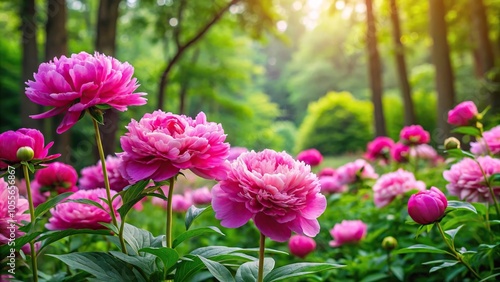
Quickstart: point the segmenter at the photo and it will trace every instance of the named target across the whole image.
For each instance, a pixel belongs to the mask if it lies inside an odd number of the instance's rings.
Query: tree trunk
[[[109,56],[115,56],[116,44],[117,22],[119,15],[119,5],[122,0],[100,0],[98,15],[97,32],[95,47],[97,51]],[[117,142],[116,137],[119,121],[119,115],[117,110],[113,109],[110,109],[105,112],[104,119],[104,125],[99,125],[102,140],[104,140],[103,145],[104,155],[114,154],[116,150],[116,144]]]
[[[451,127],[447,122],[447,113],[454,106],[455,102],[454,77],[449,54],[449,48],[447,40],[447,29],[445,19],[445,8],[443,0],[429,0],[431,38],[432,37],[433,42],[432,51],[432,58],[435,69],[435,80],[438,99],[437,104],[437,124],[439,131],[432,135],[438,144],[442,144],[444,140],[450,133]]]
[[[20,112],[21,118],[21,127],[31,128],[41,130],[43,124],[41,120],[36,120],[29,117],[29,115],[41,113],[43,111],[43,107],[30,101],[25,94],[25,82],[33,79],[33,74],[37,71],[39,63],[38,59],[36,15],[35,4],[35,0],[27,0],[22,2],[20,11],[22,36],[22,79]]]
[[[408,78],[406,63],[404,53],[404,47],[400,39],[401,37],[401,33],[399,15],[396,0],[390,0],[391,14],[391,20],[393,27],[393,39],[395,51],[395,56],[398,76],[404,107],[404,115],[405,125],[409,125],[416,124],[416,119],[415,114],[414,107],[411,94],[411,89]]]
[[[382,101],[382,96],[383,88],[382,90],[381,63],[377,47],[376,28],[374,15],[373,13],[372,0],[366,0],[367,26],[367,44],[369,68],[370,85],[372,93],[372,100],[374,107],[375,136],[387,136]]]
[[[186,80],[185,78],[181,84],[181,87],[179,97],[180,101],[179,106],[179,114],[185,114],[187,113],[186,109],[187,97],[187,91],[188,93],[190,79],[188,77]],[[200,49],[199,48],[194,51],[194,52],[191,58],[190,65],[195,65],[199,57],[200,53]]]
[[[54,57],[59,57],[62,55],[67,55],[67,32],[66,27],[67,15],[66,0],[48,0],[47,5],[46,39],[45,46],[45,60],[49,61],[54,59]],[[66,163],[70,163],[71,153],[71,131],[67,131],[61,134],[56,134],[55,130],[62,120],[63,115],[59,115],[50,119],[51,125],[51,138],[54,142],[54,146],[50,149],[52,153],[60,153],[61,155],[59,160]]]

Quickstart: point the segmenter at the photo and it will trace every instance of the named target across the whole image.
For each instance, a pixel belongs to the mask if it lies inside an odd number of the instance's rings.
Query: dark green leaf
[[[399,281],[404,281],[404,269],[402,267],[398,266],[396,266],[392,265],[390,268],[391,271],[396,277]]]
[[[193,255],[197,255],[202,256],[207,258],[211,258],[215,256],[224,255],[243,250],[242,248],[231,247],[221,246],[207,246],[209,247],[204,247],[198,248],[192,251],[191,254]]]
[[[497,281],[495,280],[491,280],[493,278],[500,276],[500,273],[496,273],[494,274],[493,274],[489,276],[488,276],[478,282],[481,282],[490,280],[492,281]]]
[[[114,232],[116,234],[120,233],[119,232],[119,231],[118,227],[111,223],[100,222],[98,223],[106,227],[110,230]]]
[[[463,126],[455,128],[451,131],[454,133],[457,133],[467,135],[476,136],[480,136],[481,133],[479,129],[475,127],[471,126]]]
[[[232,276],[230,271],[223,265],[215,261],[210,260],[202,256],[198,256],[201,261],[213,276],[219,281],[230,282],[235,280]]]
[[[204,268],[204,265],[201,260],[198,256],[187,255],[187,256],[182,258],[182,259],[178,264],[178,266],[175,273],[174,281],[179,282],[191,282],[191,278],[196,274],[202,269]]]
[[[475,159],[475,156],[472,154],[466,151],[464,151],[460,149],[450,149],[445,151],[448,155],[450,157],[459,158],[463,158],[465,157]]]
[[[207,207],[203,208],[198,208],[193,205],[187,210],[185,220],[185,226],[187,231],[189,229],[193,221],[198,217],[203,214],[207,212],[212,212],[213,210],[211,205]]]
[[[152,255],[142,256],[128,255],[121,252],[115,251],[110,251],[109,253],[115,257],[125,262],[135,266],[147,275],[148,277],[158,270],[155,263],[156,259],[156,257]]]
[[[70,192],[66,192],[68,193],[63,193],[56,196],[41,204],[36,207],[34,212],[35,214],[36,219],[44,214],[57,204],[72,194],[74,194]]]
[[[43,249],[54,242],[55,242],[69,236],[80,234],[89,234],[106,235],[110,235],[110,231],[106,229],[92,230],[94,229],[68,229],[64,230],[50,231],[42,234],[38,240],[38,241],[42,241],[42,243],[40,249],[41,250]]]
[[[175,239],[172,244],[173,248],[176,248],[179,244],[188,239],[191,238],[205,234],[210,233],[217,233],[223,236],[225,235],[216,227],[212,226],[207,226],[209,227],[204,227],[191,230],[184,232]]]
[[[148,247],[162,247],[163,236],[154,237],[148,230],[140,229],[132,225],[126,223],[123,231],[123,236],[125,240],[129,245],[136,255],[138,254],[140,249]]]
[[[32,240],[42,233],[42,232],[37,231],[23,236],[15,239],[15,246],[10,246],[6,243],[7,244],[0,245],[0,257],[5,258],[10,254],[10,249],[13,248],[17,250],[17,251],[27,244]]]
[[[103,113],[102,111],[96,108],[90,107],[92,108],[88,108],[88,111],[92,118],[93,119],[98,123],[102,125],[103,123],[104,125],[104,120]]]
[[[95,107],[101,110],[106,110],[111,108],[111,106],[107,104],[97,104],[99,105],[95,105]]]
[[[290,264],[276,269],[272,271],[266,276],[264,278],[264,282],[268,282],[279,281],[294,277],[297,277],[325,271],[337,268],[344,267],[343,265],[334,264],[326,263],[296,263],[294,264]]]
[[[138,182],[133,185],[129,186],[119,193],[121,195],[123,204],[118,210],[119,213],[122,218],[126,218],[125,217],[131,208],[145,196],[141,193],[143,192],[145,187],[148,185],[149,181],[144,180]]]
[[[361,282],[373,282],[378,281],[385,280],[389,277],[388,274],[382,273],[377,273],[369,275],[365,277],[363,277],[363,279],[359,281]]]
[[[235,278],[237,282],[247,282],[256,281],[258,277],[258,263],[259,265],[258,259],[257,261],[253,261],[242,264],[237,270]],[[273,270],[275,263],[275,261],[271,258],[264,258],[264,271],[263,276],[265,277]]]
[[[447,212],[452,211],[458,209],[464,209],[469,210],[477,214],[477,212],[473,205],[467,202],[457,201],[448,201],[448,203]]]
[[[162,261],[166,270],[167,270],[175,264],[179,258],[179,256],[177,252],[173,249],[164,247],[147,247],[139,250],[139,252],[145,252],[153,255],[159,257]]]
[[[393,254],[415,253],[430,253],[447,254],[452,255],[452,254],[446,251],[439,249],[435,247],[423,244],[417,244],[406,248],[400,249],[396,251],[393,252]]]
[[[454,239],[459,230],[465,225],[462,225],[454,229],[448,230],[447,230],[444,232],[450,236],[452,242],[454,242]]]

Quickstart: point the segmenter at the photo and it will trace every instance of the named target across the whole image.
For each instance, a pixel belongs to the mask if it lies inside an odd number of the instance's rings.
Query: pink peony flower
[[[232,161],[236,159],[243,153],[248,152],[248,149],[244,147],[231,147],[229,151],[228,160],[228,161]]]
[[[446,186],[450,195],[456,196],[465,201],[470,202],[488,202],[492,203],[493,201],[481,169],[481,167],[487,178],[496,173],[500,173],[500,160],[489,156],[482,157],[478,157],[477,162],[469,158],[465,158],[456,164],[452,165],[450,169],[443,172],[443,178],[449,182]],[[493,187],[494,194],[498,197],[500,196],[500,186]]]
[[[410,153],[410,147],[404,144],[400,143],[395,143],[391,149],[390,153],[393,160],[399,163],[401,163],[408,162]]]
[[[371,161],[374,161],[378,159],[381,159],[385,161],[389,160],[390,156],[390,152],[393,145],[394,145],[394,141],[391,138],[383,136],[378,136],[380,137],[377,137],[372,141],[367,144],[367,151],[365,155],[365,158]]]
[[[96,165],[87,167],[81,170],[81,177],[79,180],[79,184],[81,189],[95,189],[105,187],[101,161],[98,161]],[[119,169],[121,164],[121,160],[117,157],[109,155],[106,158],[106,168],[108,176],[111,189],[117,191],[117,192],[121,191],[126,187],[131,184],[128,180],[123,177]]]
[[[50,191],[46,190],[42,192],[42,187],[38,182],[37,180],[33,180],[31,183],[31,190],[32,194],[33,204],[36,207],[41,204],[45,202],[50,196]]]
[[[348,186],[340,181],[338,175],[334,175],[336,176],[325,176],[319,177],[320,184],[321,188],[321,192],[326,194],[327,193],[342,193],[347,191],[348,190]]]
[[[99,189],[87,190],[80,190],[68,197],[65,201],[58,204],[53,208],[50,211],[52,215],[45,227],[50,230],[81,229],[104,229],[105,227],[98,222],[110,223],[112,219],[110,214],[109,205],[105,203],[102,199],[106,199],[106,190],[102,188]],[[77,199],[87,199],[99,203],[104,209],[104,210],[90,204],[73,202],[68,200],[75,200]],[[117,210],[122,204],[120,197],[116,197],[112,204],[115,214],[119,221],[120,216]],[[118,192],[114,191],[110,191],[112,197]]]
[[[326,167],[322,169],[321,169],[318,174],[318,177],[327,176],[333,176],[337,174],[335,169],[334,168]]]
[[[50,163],[47,167],[39,170],[35,174],[35,179],[41,187],[40,192],[50,191],[54,191],[60,194],[66,192],[76,192],[78,189],[76,185],[78,176],[76,170],[70,165],[59,162],[53,162],[55,163]]]
[[[127,127],[128,131],[120,140],[124,153],[118,154],[123,163],[120,169],[123,176],[130,180],[135,181],[146,179],[151,179],[155,181],[160,181],[168,179],[178,174],[181,169],[189,169],[199,176],[209,179],[225,179],[229,165],[227,158],[229,150],[229,144],[224,142],[226,137],[221,125],[211,122],[207,122],[205,114],[201,111],[194,120],[183,115],[178,115],[161,111],[156,111],[151,114],[144,115],[139,122],[133,120]]]
[[[139,86],[132,77],[134,70],[132,66],[127,63],[122,63],[111,57],[96,52],[93,56],[84,52],[69,57],[63,56],[47,63],[42,63],[34,75],[34,81],[27,81],[26,95],[32,102],[54,108],[44,113],[30,116],[36,119],[52,117],[64,113],[64,117],[56,132],[63,133],[73,126],[87,109],[102,105],[106,105],[121,111],[126,111],[128,106],[145,105],[147,100],[142,97],[146,93],[133,93]]]
[[[35,129],[22,128],[15,131],[7,131],[0,134],[0,170],[5,170],[9,165],[20,163],[21,160],[17,158],[17,152],[19,148],[28,146],[27,147],[33,148],[34,154],[33,160],[46,161],[54,159],[61,155],[57,154],[48,156],[48,150],[53,146],[53,142],[48,143],[46,147],[44,144],[44,137],[41,132]]]
[[[412,126],[407,126],[402,129],[400,133],[400,138],[403,143],[410,145],[414,145],[425,144],[429,142],[430,140],[430,136],[429,132],[425,131],[420,125],[410,125]]]
[[[284,152],[279,153],[272,150],[265,150],[257,153],[253,151],[242,154],[237,160],[233,161],[227,179],[220,182],[212,188],[212,205],[217,219],[221,220],[221,225],[230,228],[236,228],[241,226],[252,219],[261,233],[275,241],[282,242],[289,240],[292,231],[302,235],[313,237],[318,234],[320,227],[317,219],[324,211],[326,207],[326,197],[320,193],[321,187],[315,174],[311,173],[310,166],[295,160],[289,155]]]
[[[172,195],[172,210],[173,212],[182,213],[187,211],[193,204],[193,203],[190,191],[185,191],[185,193],[183,194],[176,194]]]
[[[360,220],[343,220],[342,222],[335,225],[330,231],[330,233],[334,240],[330,241],[329,245],[333,247],[338,247],[345,244],[350,243],[356,243],[362,240],[366,236],[367,232],[367,225]]]
[[[413,220],[418,223],[423,225],[432,223],[440,220],[443,216],[448,204],[446,197],[439,189],[432,186],[430,190],[424,190],[417,193],[411,196],[408,202],[408,213]]]
[[[316,246],[316,243],[314,239],[306,236],[300,235],[293,235],[290,239],[288,244],[290,251],[291,254],[301,258],[305,258],[308,254],[315,250]]]
[[[192,198],[193,204],[198,205],[205,205],[210,204],[212,200],[212,196],[211,192],[208,187],[203,187],[201,188],[200,188],[193,190],[191,194]]]
[[[452,125],[459,126],[466,126],[470,124],[475,118],[478,112],[476,105],[471,101],[464,101],[448,112],[448,123]]]
[[[376,206],[380,208],[385,206],[394,200],[397,196],[402,195],[410,190],[415,189],[422,191],[426,189],[425,183],[421,181],[417,181],[413,173],[406,171],[402,169],[398,169],[397,171],[388,173],[381,176],[376,182],[372,188],[374,192],[374,201]]]
[[[323,160],[323,157],[321,153],[316,149],[312,148],[313,149],[308,149],[301,152],[297,155],[297,159],[311,166],[316,166],[320,164]]]
[[[360,180],[371,179],[377,179],[378,175],[373,168],[369,163],[362,159],[358,159],[353,162],[348,163],[342,166],[337,169],[338,180],[343,184],[352,184]]]
[[[436,150],[431,146],[427,144],[421,144],[413,147],[409,152],[410,152],[410,156],[414,157],[418,157],[419,159],[428,160],[432,161],[438,158],[439,156]]]
[[[476,142],[471,142],[471,152],[476,155],[488,155],[490,151],[495,155],[500,153],[500,125],[482,133],[484,137]]]

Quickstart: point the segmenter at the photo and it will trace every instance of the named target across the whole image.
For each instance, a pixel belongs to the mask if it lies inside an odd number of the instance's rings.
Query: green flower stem
[[[34,212],[35,210],[32,197],[32,193],[30,185],[30,181],[28,167],[27,165],[23,164],[22,167],[23,167],[23,171],[26,183],[27,193],[28,198],[30,215],[31,223],[30,234],[32,230],[33,231],[35,223],[35,214]],[[36,282],[38,281],[37,263],[37,259],[34,239],[29,242],[30,248],[31,257],[31,261],[33,277],[33,281]]]
[[[482,279],[479,275],[469,264],[469,263],[463,260],[463,256],[455,250],[455,249],[450,243],[447,239],[443,230],[439,222],[436,222],[436,226],[437,226],[440,233],[443,239],[447,245],[448,247],[452,252],[456,259],[467,267],[469,271],[471,271],[476,278],[480,280]]]
[[[167,202],[167,213],[166,234],[166,243],[168,248],[172,248],[172,230],[173,218],[172,213],[173,215],[172,208],[172,198],[174,186],[175,178],[173,177],[169,179],[169,188]]]
[[[115,211],[113,207],[110,189],[109,179],[106,166],[104,152],[100,135],[98,124],[96,120],[92,118],[93,123],[95,132],[96,139],[96,143],[101,163],[103,174],[105,187],[106,191],[107,199],[113,224],[118,228],[117,217],[116,219]],[[123,237],[123,233],[121,229],[118,235],[120,241],[122,252],[126,253],[126,246]]]
[[[257,282],[263,282],[264,262],[265,244],[265,234],[264,236],[261,232],[260,237],[259,251],[258,270],[258,277]]]
[[[124,218],[121,219],[119,230],[119,234],[118,235],[122,249],[122,251],[124,254],[128,254],[128,253],[124,239],[123,234],[124,227],[125,223],[125,215]]]
[[[484,178],[485,182],[487,185],[491,196],[493,200],[497,215],[497,217],[500,217],[500,207],[495,195],[493,189],[489,180],[484,170],[480,164],[476,159],[474,159],[475,161],[478,165]]]
[[[387,258],[388,272],[389,276],[392,276],[391,267],[391,250],[387,250]]]

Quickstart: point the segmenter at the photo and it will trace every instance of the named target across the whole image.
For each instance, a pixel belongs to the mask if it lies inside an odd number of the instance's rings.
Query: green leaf
[[[469,210],[476,214],[477,214],[477,211],[473,205],[467,202],[457,201],[448,201],[448,206],[446,210],[446,212],[448,212],[459,209],[464,209]]]
[[[138,272],[133,270],[124,262],[104,252],[82,252],[80,253],[73,253],[61,255],[56,255],[48,254],[48,255],[56,258],[67,264],[70,268],[82,270],[94,276],[97,280],[110,282],[133,281],[147,281]]]
[[[175,248],[181,243],[186,240],[190,238],[202,235],[208,233],[217,233],[223,236],[225,235],[216,227],[212,226],[207,226],[209,227],[204,227],[191,230],[184,232],[176,238],[175,239],[172,244],[172,247]]]
[[[445,150],[445,151],[449,156],[450,157],[459,158],[463,158],[465,157],[475,159],[475,156],[472,154],[468,152],[457,148],[458,149],[453,149]]]
[[[454,242],[454,239],[459,230],[465,225],[462,225],[454,229],[448,230],[447,230],[444,232],[450,236],[452,242]]]
[[[116,234],[120,233],[119,232],[119,231],[118,227],[111,223],[100,222],[98,223],[104,226],[115,233]]]
[[[15,242],[15,246],[10,246],[6,243],[2,245],[0,245],[0,257],[5,258],[9,255],[11,247],[12,248],[13,248],[17,250],[17,251],[23,247],[23,246],[31,241],[41,234],[43,232],[38,231],[36,232],[30,233],[21,237],[16,238],[14,242]]]
[[[480,136],[481,134],[480,130],[478,128],[471,126],[462,126],[455,128],[452,131],[453,133],[457,133],[467,135],[476,136]]]
[[[297,263],[293,264],[290,264],[276,269],[272,271],[266,276],[264,278],[264,282],[268,282],[279,281],[294,277],[309,275],[314,273],[321,272],[337,268],[344,267],[343,265],[334,264],[326,263]]]
[[[104,122],[103,112],[99,109],[92,107],[87,109],[92,118],[98,123],[102,125]]]
[[[106,235],[110,235],[110,231],[106,229],[100,229],[96,230],[92,229],[67,229],[63,230],[51,231],[43,233],[37,241],[42,241],[42,243],[40,247],[40,250],[44,249],[44,248],[53,243],[66,237],[79,234],[89,234]]]
[[[152,255],[143,256],[129,255],[116,251],[110,251],[109,253],[115,257],[125,262],[135,266],[139,269],[140,269],[148,276],[149,276],[158,271],[157,267],[156,266],[156,257]]]
[[[60,202],[72,194],[74,194],[70,192],[66,192],[68,193],[63,193],[56,196],[41,204],[36,207],[34,213],[36,218],[37,218],[43,215],[53,207]]]
[[[202,256],[207,258],[211,258],[215,256],[224,255],[243,250],[242,248],[233,247],[219,246],[207,246],[209,247],[204,247],[198,248],[192,251],[190,254],[198,256]]]
[[[441,265],[432,267],[429,272],[430,273],[434,272],[441,269],[453,266],[459,263],[459,261],[451,261],[449,262],[445,262],[442,264]]]
[[[106,104],[97,104],[99,105],[95,105],[95,107],[101,110],[106,110],[112,108],[110,105]]]
[[[393,254],[415,253],[428,253],[447,254],[452,255],[452,254],[446,251],[439,249],[435,247],[423,244],[417,244],[407,248],[403,248],[393,252]]]
[[[142,199],[145,195],[142,194],[142,193],[147,185],[148,185],[149,181],[144,180],[138,182],[133,185],[127,187],[122,191],[119,194],[121,195],[123,204],[118,210],[119,213],[122,218],[124,218],[133,206]]]
[[[259,261],[257,260],[258,261],[253,261],[242,264],[238,269],[235,277],[237,282],[249,282],[256,281],[258,277],[258,267]],[[273,270],[275,263],[275,261],[271,258],[264,258],[264,269],[263,274],[264,278]]]
[[[222,281],[227,282],[235,281],[231,274],[231,273],[226,267],[219,263],[203,257],[204,256],[198,256],[201,261],[206,267],[209,271],[218,281]]]
[[[399,281],[404,281],[404,269],[402,267],[398,266],[396,266],[392,265],[390,268],[391,272],[396,276]]]
[[[78,203],[91,205],[96,207],[102,210],[107,212],[107,210],[99,203],[89,199],[71,199],[67,201],[69,202],[73,202]]]
[[[124,239],[129,245],[133,251],[137,255],[140,249],[148,247],[162,247],[162,243],[164,235],[159,236],[155,238],[148,230],[140,229],[132,225],[126,223],[124,227],[123,234]]]
[[[192,277],[196,274],[202,269],[204,268],[204,265],[201,260],[199,256],[196,256],[188,255],[184,257],[183,257],[179,263],[175,273],[174,280],[174,281],[179,282],[189,281],[190,282]]]
[[[288,255],[290,254],[284,251],[269,248],[265,248],[265,253],[268,254],[275,254]],[[245,249],[241,249],[240,252],[254,252],[258,253],[259,252],[259,248],[243,248]]]
[[[388,274],[382,273],[376,273],[364,277],[360,282],[372,282],[384,280],[388,278],[389,276]]]
[[[207,212],[212,212],[213,210],[211,205],[207,207],[203,208],[198,208],[193,205],[187,210],[185,220],[185,226],[187,231],[189,229],[193,221],[198,217]]]
[[[165,270],[167,270],[174,265],[175,265],[179,257],[178,253],[174,249],[163,247],[147,247],[139,250],[139,252],[143,252],[151,254],[160,258],[163,263]]]
[[[493,174],[489,177],[488,182],[492,187],[500,186],[500,173],[496,173],[494,174]]]
[[[498,276],[500,276],[500,273],[497,273],[493,274],[484,278],[485,279],[480,280],[479,282],[487,281]],[[493,281],[495,281],[494,279]]]

